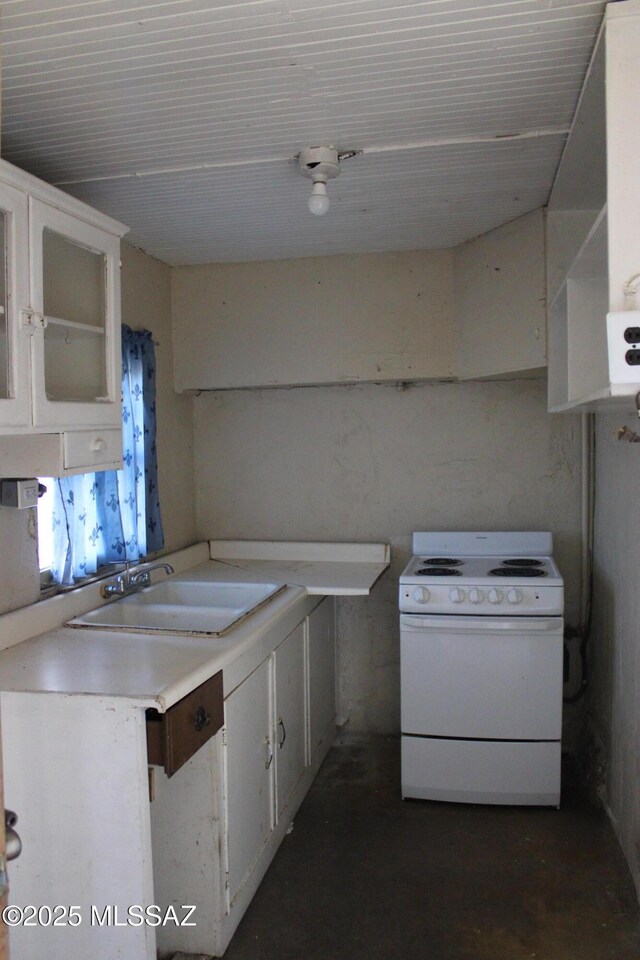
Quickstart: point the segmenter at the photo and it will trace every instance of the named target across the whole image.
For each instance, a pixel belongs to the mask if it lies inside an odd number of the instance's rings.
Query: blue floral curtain
[[[95,573],[100,566],[114,562],[138,559],[161,548],[164,542],[157,487],[155,368],[154,345],[150,331],[134,331],[127,326],[122,326],[122,378],[123,470],[105,471],[55,480],[52,516],[54,536],[54,559],[51,570],[53,581],[68,584]]]

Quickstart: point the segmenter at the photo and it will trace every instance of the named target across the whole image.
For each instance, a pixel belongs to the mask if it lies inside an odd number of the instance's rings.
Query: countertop
[[[389,566],[390,556],[389,546],[385,544],[305,542],[301,541],[270,541],[212,540],[209,544],[211,557],[241,569],[253,572],[271,579],[304,587],[310,595],[357,596],[368,595],[375,584]]]
[[[317,602],[308,595],[367,592],[389,563],[381,560],[362,560],[355,551],[352,559],[317,559],[305,552],[308,559],[256,557],[254,565],[248,557],[232,558],[225,562],[203,559],[203,544],[163,558],[177,566],[176,579],[259,580],[281,581],[289,585],[279,594],[221,637],[173,634],[145,634],[124,629],[110,630],[57,625],[0,652],[0,691],[123,699],[129,704],[165,710],[219,670],[224,672],[225,695],[269,654],[269,646],[277,632],[291,630]],[[78,596],[56,598],[33,606],[40,608],[49,603],[52,615],[37,609],[31,619],[42,628],[48,617],[65,612],[64,621],[98,606],[94,591],[81,610]],[[0,617],[0,624],[23,630],[30,608]],[[351,545],[321,545],[320,553],[326,556],[328,546],[345,547],[348,555]],[[297,584],[293,577],[309,580],[310,586]],[[259,549],[258,553],[272,552],[272,545]],[[250,541],[236,541],[244,544],[245,553]],[[338,583],[336,577],[344,577],[344,583]]]
[[[164,710],[252,647],[265,632],[306,596],[304,589],[293,586],[286,589],[223,636],[205,636],[157,633],[148,634],[126,630],[62,626],[16,645],[0,653],[0,688],[3,692],[50,693],[126,698],[144,706],[155,706]],[[211,560],[188,571],[199,579],[237,580],[239,570]]]

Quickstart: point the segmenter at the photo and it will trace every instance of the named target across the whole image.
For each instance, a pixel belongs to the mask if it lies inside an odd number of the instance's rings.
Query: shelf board
[[[94,325],[81,323],[54,317],[45,316],[47,337],[61,338],[63,339],[67,336],[72,334],[76,336],[89,337],[105,337],[105,329]]]
[[[570,411],[576,408],[606,400],[610,398],[611,395],[609,387],[605,387],[584,396],[562,403],[550,408],[550,412],[563,412]]]
[[[549,305],[550,309],[566,289],[567,281],[571,279],[585,279],[608,278],[608,244],[607,221],[607,205],[605,204],[599,212],[581,245],[572,260],[566,272],[564,281],[559,287]]]
[[[627,409],[632,412],[636,413],[635,402],[635,397],[640,388],[640,384],[622,385],[618,384],[597,390],[585,396],[563,403],[547,407],[550,413],[590,411],[597,410],[601,411],[606,410],[614,411],[618,409]]]

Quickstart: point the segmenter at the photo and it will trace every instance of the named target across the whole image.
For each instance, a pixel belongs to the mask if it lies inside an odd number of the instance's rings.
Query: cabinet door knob
[[[102,452],[106,450],[107,444],[103,438],[97,437],[90,442],[90,450],[93,452]]]
[[[19,856],[22,850],[22,843],[20,837],[15,829],[18,819],[17,815],[11,810],[5,810],[5,824],[6,846],[6,857],[7,861],[15,859]]]
[[[212,718],[210,714],[206,712],[205,707],[199,706],[196,711],[195,716],[194,726],[197,732],[200,732],[210,725]]]

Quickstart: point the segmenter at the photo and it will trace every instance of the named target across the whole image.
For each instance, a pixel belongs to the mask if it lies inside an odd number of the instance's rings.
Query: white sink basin
[[[192,607],[218,607],[244,609],[251,609],[282,588],[282,584],[241,582],[190,580],[169,580],[162,581],[126,598],[120,602],[141,605],[182,605]]]
[[[114,601],[70,621],[68,625],[75,627],[91,627],[105,629],[124,629],[143,632],[192,633],[218,636],[225,633],[246,616],[285,589],[285,584],[214,581],[198,581],[168,580],[147,588],[139,593]]]

